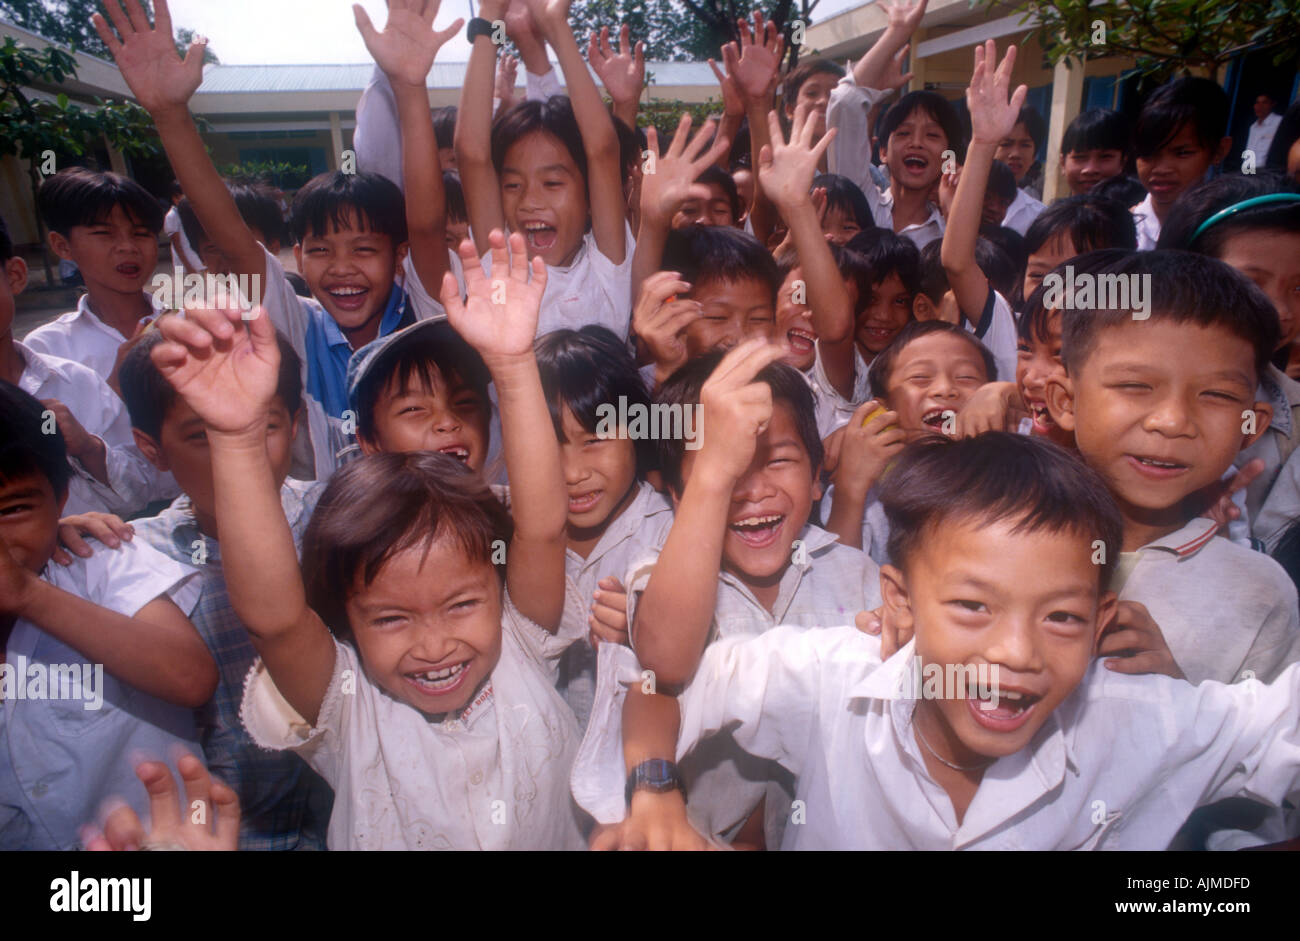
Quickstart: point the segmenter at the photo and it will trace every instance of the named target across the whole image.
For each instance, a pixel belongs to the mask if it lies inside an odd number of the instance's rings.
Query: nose
[[[939,373],[930,389],[930,393],[934,398],[949,399],[955,398],[958,393],[957,387],[950,376],[945,373]]]
[[[1161,397],[1148,413],[1143,423],[1144,430],[1171,437],[1190,434],[1190,419],[1188,410],[1179,395],[1168,393]]]
[[[581,483],[591,476],[591,468],[584,463],[572,457],[566,455],[563,459],[563,468],[566,485],[573,486]]]
[[[447,404],[438,404],[433,407],[432,420],[432,428],[435,433],[444,434],[459,430],[462,426],[461,420],[454,410]]]
[[[995,665],[1016,673],[1030,673],[1041,669],[1041,660],[1029,616],[1025,614],[1008,612],[999,617],[992,630],[989,644],[983,654],[991,665]]]
[[[434,664],[446,659],[456,651],[457,643],[455,639],[435,624],[423,623],[418,627],[408,652],[409,658],[421,664]]]
[[[755,459],[745,474],[738,480],[733,492],[733,501],[739,503],[758,503],[775,495],[776,489],[766,472],[761,462],[763,458],[761,453],[755,455]]]

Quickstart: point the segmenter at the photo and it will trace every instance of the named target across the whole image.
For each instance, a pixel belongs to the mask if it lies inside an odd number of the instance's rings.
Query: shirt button
[[[36,798],[42,798],[47,792],[48,788],[46,784],[42,782],[35,784],[32,790],[32,796]]]
[[[477,786],[481,784],[483,780],[483,775],[481,771],[475,771],[472,775],[470,780],[472,785]]]

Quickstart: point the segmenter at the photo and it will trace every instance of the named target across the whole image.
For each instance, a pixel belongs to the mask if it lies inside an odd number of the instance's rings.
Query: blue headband
[[[1199,225],[1192,235],[1188,245],[1193,243],[1208,229],[1218,223],[1247,209],[1265,205],[1293,203],[1300,203],[1300,194],[1290,193],[1275,193],[1249,198],[1231,205],[1212,215]]]

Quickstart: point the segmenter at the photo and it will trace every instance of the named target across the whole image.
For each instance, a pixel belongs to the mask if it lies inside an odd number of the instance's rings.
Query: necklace
[[[991,764],[997,759],[988,759],[977,764],[964,766],[949,761],[939,754],[929,743],[921,729],[919,724],[913,721],[913,726],[918,740],[929,754],[948,768],[962,772],[978,770]]]

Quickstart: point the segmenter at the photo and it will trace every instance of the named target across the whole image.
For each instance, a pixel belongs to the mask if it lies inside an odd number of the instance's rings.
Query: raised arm
[[[412,260],[422,285],[440,285],[449,267],[446,239],[445,191],[426,86],[428,75],[440,47],[459,31],[463,21],[459,19],[442,31],[432,29],[441,0],[390,0],[388,18],[384,31],[379,33],[360,4],[353,7],[357,25],[373,58],[389,79],[395,98],[401,130],[403,176],[407,222]]]
[[[630,29],[625,23],[619,30],[619,52],[615,54],[611,46],[608,27],[602,27],[599,33],[592,31],[588,49],[588,60],[613,102],[613,114],[630,128],[635,128],[641,91],[645,84],[644,43],[638,40],[633,48],[630,39]]]
[[[265,276],[265,253],[242,218],[225,184],[212,163],[188,109],[188,101],[202,82],[203,52],[207,40],[195,40],[182,60],[176,49],[167,0],[156,0],[156,27],[151,29],[138,0],[104,0],[104,6],[113,27],[98,13],[92,19],[97,32],[108,48],[137,101],[149,111],[161,138],[169,160],[206,233],[232,263],[232,273]]]
[[[887,27],[882,35],[852,68],[855,83],[859,86],[875,89],[886,89],[900,86],[912,77],[911,73],[901,75],[899,63],[914,32],[924,15],[928,0],[882,0],[879,5],[887,17]]]
[[[1028,89],[1022,84],[1008,97],[1010,80],[1016,57],[1016,47],[1012,45],[996,68],[996,45],[990,40],[975,48],[974,71],[966,95],[972,126],[972,139],[956,190],[942,242],[941,259],[960,311],[971,321],[978,320],[990,290],[987,279],[976,262],[976,246],[985,191],[997,144],[1013,127]]]
[[[332,673],[335,652],[329,631],[307,604],[296,551],[266,447],[268,414],[278,380],[279,350],[270,320],[259,309],[254,319],[242,322],[239,310],[188,309],[184,318],[169,315],[158,322],[166,341],[153,349],[152,360],[180,396],[204,421],[211,458],[215,506],[225,576],[231,602],[284,699],[309,723],[315,723]]]
[[[489,35],[479,34],[473,42],[457,114],[455,133],[455,150],[475,247],[481,257],[488,249],[487,232],[506,227],[499,182],[491,154],[492,101],[497,48]],[[503,18],[507,5],[506,0],[484,0],[479,7],[480,17],[494,21]]]
[[[771,143],[766,115],[772,106],[773,93],[779,77],[779,68],[784,49],[784,40],[778,33],[773,23],[765,21],[761,12],[755,9],[753,16],[755,26],[752,34],[746,20],[739,20],[740,44],[728,43],[722,49],[724,64],[744,99],[750,134],[752,166],[758,168],[762,148]],[[749,219],[756,237],[765,244],[775,226],[775,211],[760,187],[756,187]]]
[[[549,413],[533,349],[541,301],[547,278],[544,261],[533,258],[531,281],[524,237],[516,232],[508,239],[498,230],[489,234],[492,276],[490,281],[468,240],[460,246],[467,298],[463,303],[456,280],[449,272],[442,283],[442,300],[452,327],[483,356],[497,390],[506,466],[510,484],[514,534],[507,553],[507,586],[513,603],[526,617],[553,633],[557,630],[564,605],[567,501],[560,451]]]
[[[570,0],[526,0],[534,19],[547,41],[555,51],[564,74],[568,93],[581,134],[588,165],[587,171],[592,233],[600,252],[613,263],[621,265],[626,258],[626,204],[623,192],[619,143],[612,119],[607,111],[568,23]]]

